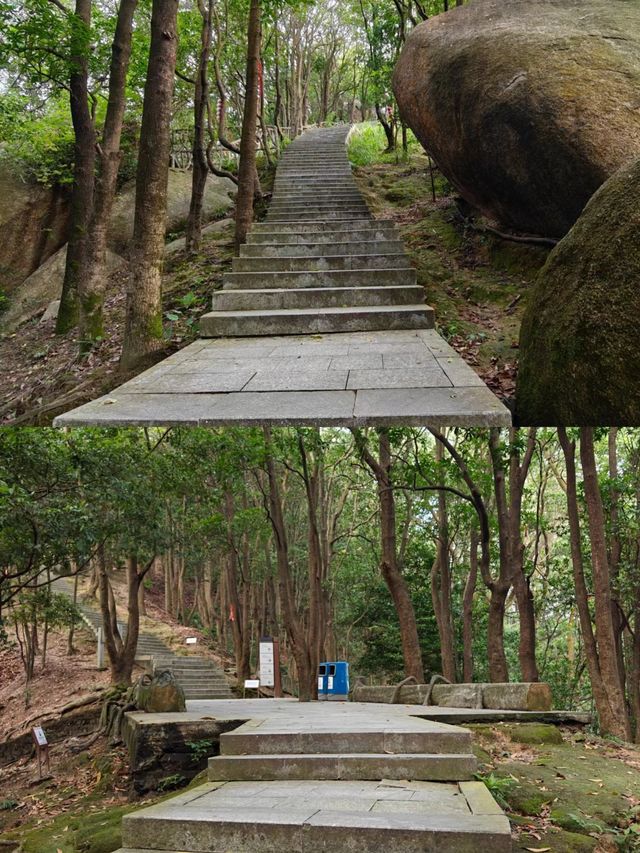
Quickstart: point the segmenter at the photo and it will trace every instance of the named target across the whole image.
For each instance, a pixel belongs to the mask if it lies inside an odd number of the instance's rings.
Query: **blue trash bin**
[[[326,679],[327,687],[327,699],[330,701],[348,701],[349,685],[348,662],[345,661],[327,662],[327,675]]]
[[[321,663],[318,668],[318,701],[327,701],[328,675],[329,663]]]

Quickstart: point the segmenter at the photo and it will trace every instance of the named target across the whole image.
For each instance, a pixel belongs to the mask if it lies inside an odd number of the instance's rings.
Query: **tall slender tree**
[[[177,28],[178,0],[153,0],[151,22],[151,39],[143,105],[136,184],[136,196],[132,261],[132,273],[128,282],[126,317],[121,363],[122,369],[130,369],[151,360],[162,344],[162,276],[166,222],[167,188],[171,144],[170,127],[178,39]]]

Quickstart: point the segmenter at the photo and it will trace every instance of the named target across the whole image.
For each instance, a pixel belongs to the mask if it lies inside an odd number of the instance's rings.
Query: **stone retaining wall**
[[[207,767],[208,758],[219,754],[219,740],[222,733],[232,730],[243,724],[247,720],[171,720],[169,715],[164,719],[157,719],[160,715],[148,715],[137,713],[127,713],[122,724],[122,737],[128,749],[133,790],[137,795],[167,787],[181,787]]]
[[[550,687],[545,683],[504,683],[500,684],[481,683],[477,684],[436,684],[431,687],[430,705],[457,708],[482,708],[496,710],[547,712],[551,710],[552,702]],[[356,685],[351,696],[353,701],[366,702],[391,703],[397,690],[397,686],[380,686]],[[429,684],[411,684],[400,687],[398,701],[403,704],[423,704],[429,690]]]

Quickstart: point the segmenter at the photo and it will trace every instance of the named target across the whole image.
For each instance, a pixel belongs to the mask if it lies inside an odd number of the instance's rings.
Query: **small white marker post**
[[[42,727],[32,727],[32,735],[36,748],[38,764],[38,778],[42,780],[42,771],[43,757],[46,766],[47,772],[50,773],[49,744]]]
[[[105,668],[104,663],[104,647],[103,628],[98,626],[97,633],[97,669],[102,670]]]

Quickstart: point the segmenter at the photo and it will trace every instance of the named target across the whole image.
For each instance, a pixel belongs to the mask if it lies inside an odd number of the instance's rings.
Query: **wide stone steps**
[[[393,220],[373,220],[369,218],[361,218],[349,221],[349,224],[339,224],[332,220],[308,222],[302,222],[294,224],[284,224],[274,228],[273,224],[265,221],[254,224],[248,236],[248,242],[251,242],[252,235],[264,232],[275,232],[285,234],[304,233],[307,237],[311,236],[316,238],[326,231],[341,231],[348,237],[353,230],[366,230],[375,231],[389,229],[398,237]]]
[[[216,293],[213,299],[214,311],[236,311],[246,310],[247,292],[251,297],[252,311],[267,310],[360,307],[380,305],[390,306],[395,305],[400,306],[419,302],[423,292],[417,285],[387,285],[379,287],[308,287],[296,289],[259,289],[251,291],[243,290],[223,290]]]
[[[170,669],[184,691],[186,699],[230,699],[232,694],[222,670],[210,659],[195,656],[188,658],[177,655],[160,639],[148,633],[141,632],[136,647],[136,659],[140,661],[152,657],[154,670]],[[103,623],[102,616],[98,606],[88,601],[78,600],[77,604],[87,625],[91,628],[96,636]],[[67,578],[61,578],[54,581],[52,585],[56,591],[71,597],[73,593],[73,585]],[[123,638],[126,636],[126,625],[118,621],[118,627]]]
[[[259,258],[253,257],[234,258],[233,263],[233,272],[288,272],[342,270],[355,270],[406,269],[411,268],[407,256],[403,254],[393,254],[389,253],[381,255],[374,254],[368,255],[334,255],[326,256],[322,255],[299,257],[282,255],[275,257]]]
[[[314,243],[310,244],[282,243],[245,244],[241,248],[239,258],[233,260],[237,261],[247,258],[266,260],[273,258],[308,258],[315,259],[320,258],[339,257],[344,258],[350,255],[365,256],[374,254],[379,258],[385,258],[389,255],[397,257],[405,257],[402,252],[402,244],[398,241],[389,239],[380,241],[370,240],[363,240],[359,242]]]
[[[302,229],[287,231],[281,229],[275,230],[268,230],[251,234],[245,248],[255,245],[260,246],[265,244],[272,245],[288,245],[304,247],[334,245],[344,252],[346,237],[350,235],[354,245],[358,245],[363,242],[397,242],[397,234],[391,226],[376,226],[378,227],[360,228],[350,231],[348,235],[346,231],[337,227],[320,231],[313,236],[313,243],[309,239],[309,235]]]
[[[394,853],[509,853],[512,846],[509,822],[483,783],[469,780],[476,767],[469,730],[415,718],[405,708],[333,702],[327,709],[318,703],[269,705],[250,701],[243,704],[256,719],[220,736],[220,756],[209,759],[209,782],[123,818],[123,853],[282,853],[377,853],[382,849]]]
[[[442,754],[433,755],[415,754],[379,754],[353,753],[336,755],[300,754],[293,755],[285,753],[280,755],[238,756],[219,756],[209,759],[208,781],[255,781],[288,780],[337,780],[346,781],[390,779],[394,780],[415,779],[434,781],[455,781],[471,779],[477,767],[474,755]]]
[[[260,310],[246,310],[237,312],[213,311],[203,316],[200,321],[200,333],[202,337],[230,337],[278,335],[326,334],[340,332],[393,330],[398,329],[428,329],[434,326],[433,310],[422,304],[398,306],[376,306],[331,308]]]
[[[246,726],[221,735],[220,750],[223,756],[261,756],[277,754],[332,755],[348,753],[361,753],[387,755],[400,753],[433,754],[463,754],[468,758],[472,752],[472,738],[469,730],[456,727],[442,727],[422,732],[399,732],[393,729],[365,731],[337,731],[331,728],[324,730],[316,724],[311,731],[285,732],[271,732],[268,737],[263,734],[248,731]]]
[[[416,271],[409,266],[398,269],[357,269],[315,270],[268,272],[236,272],[226,273],[223,277],[223,290],[236,290],[242,288],[252,290],[261,289],[316,288],[327,287],[338,288],[345,287],[372,286],[381,287],[395,285],[411,286],[416,284]]]

